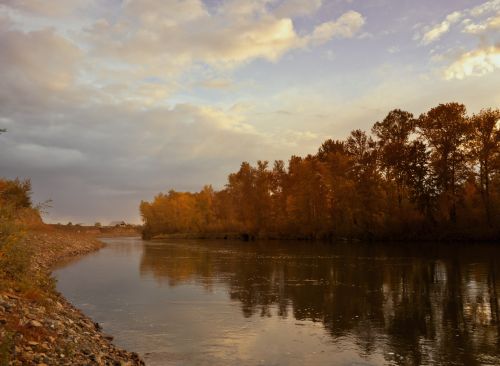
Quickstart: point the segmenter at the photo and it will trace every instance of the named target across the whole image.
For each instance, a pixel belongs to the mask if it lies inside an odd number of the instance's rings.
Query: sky
[[[469,113],[500,105],[500,0],[479,1],[463,0],[161,0],[0,0],[0,127],[8,130],[0,136],[0,177],[32,179],[34,202],[52,201],[43,218],[48,222],[103,223],[119,220],[140,224],[139,203],[167,190],[196,191],[209,184],[222,189],[228,174],[238,170],[241,161],[288,159],[292,155],[314,154],[326,138],[344,139],[352,129],[368,129],[392,109],[401,108],[417,115],[440,103],[455,101],[466,104]]]

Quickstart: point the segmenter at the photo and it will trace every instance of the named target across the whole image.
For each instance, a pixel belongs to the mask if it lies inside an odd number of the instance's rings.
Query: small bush
[[[31,263],[32,253],[30,249],[24,241],[25,232],[22,217],[26,211],[36,211],[31,209],[30,190],[30,186],[29,181],[22,182],[18,180],[10,181],[0,179],[0,288],[15,282],[17,287],[26,281],[26,277]]]
[[[4,206],[0,208],[0,280],[4,283],[10,281],[20,282],[24,281],[29,269],[31,262],[32,253],[23,240],[24,232],[22,228],[17,224],[13,218],[9,208]]]
[[[28,208],[32,207],[31,196],[31,184],[30,180],[24,180],[22,181],[18,179],[10,180],[0,179],[0,203],[5,203],[10,205],[14,207],[14,209],[24,208]]]

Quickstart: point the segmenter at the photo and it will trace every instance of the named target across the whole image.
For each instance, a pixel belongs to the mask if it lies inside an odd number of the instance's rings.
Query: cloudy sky
[[[237,170],[241,161],[288,159],[289,155],[313,153],[325,138],[343,138],[354,128],[366,129],[396,106],[417,114],[441,102],[456,101],[465,103],[470,112],[500,105],[500,0],[307,0],[0,0],[0,127],[9,130],[0,136],[0,176],[31,178],[36,202],[52,199],[52,207],[44,219],[51,222],[85,222],[120,220],[139,222],[138,205],[141,199],[150,200],[157,192],[169,190],[199,190],[206,182],[222,188],[229,172]]]

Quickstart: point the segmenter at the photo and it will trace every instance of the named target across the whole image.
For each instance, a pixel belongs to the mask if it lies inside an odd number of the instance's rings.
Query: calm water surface
[[[104,331],[114,336],[116,344],[141,354],[150,365],[500,365],[500,247],[471,245],[428,248],[413,246],[388,246],[361,244],[327,245],[289,242],[249,243],[222,241],[183,241],[146,242],[133,238],[105,239],[107,245],[104,249],[70,263],[55,272],[59,290],[71,301],[104,327]]]

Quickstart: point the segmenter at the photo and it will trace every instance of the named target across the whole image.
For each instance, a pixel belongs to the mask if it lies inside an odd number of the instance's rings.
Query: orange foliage
[[[441,104],[416,118],[410,113],[398,109],[391,111],[383,121],[376,122],[372,130],[374,137],[361,130],[354,130],[345,141],[326,140],[319,149],[317,154],[304,157],[292,156],[286,168],[283,161],[276,161],[271,169],[267,161],[258,161],[255,167],[246,162],[242,163],[238,172],[230,174],[225,189],[216,192],[209,186],[196,193],[170,191],[166,195],[161,193],[151,202],[141,202],[140,210],[145,224],[144,236],[148,238],[159,234],[180,233],[238,233],[253,237],[265,237],[323,239],[355,238],[368,239],[434,239],[438,238],[489,239],[500,238],[500,149],[499,110],[489,109],[471,117],[467,116],[465,106],[457,103]]]

